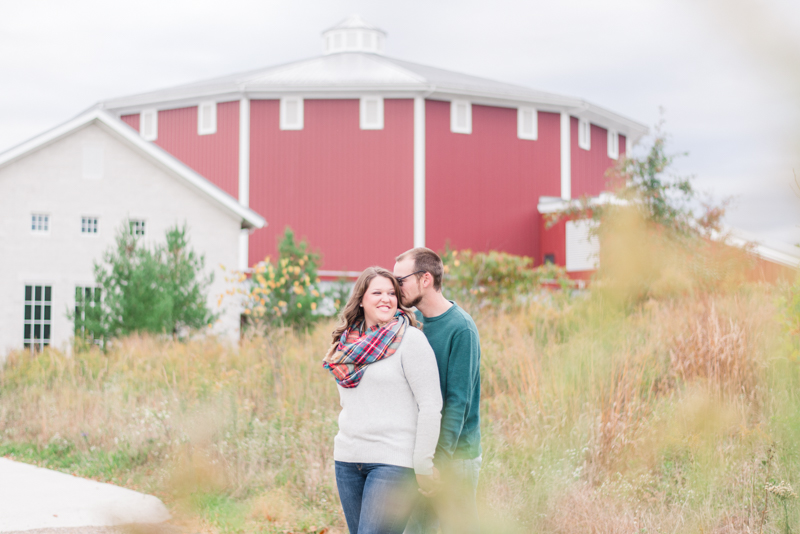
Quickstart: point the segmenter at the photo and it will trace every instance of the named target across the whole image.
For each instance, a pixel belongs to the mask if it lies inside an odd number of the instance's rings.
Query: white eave
[[[715,241],[739,248],[747,249],[757,256],[765,260],[791,268],[800,268],[800,251],[795,247],[764,242],[764,240],[755,235],[739,229],[727,228],[722,232],[712,232],[710,238]],[[583,205],[580,200],[565,200],[559,197],[553,197],[541,196],[537,208],[540,214],[549,214],[563,212],[571,208],[579,208]],[[627,201],[620,199],[611,193],[605,192],[596,197],[589,197],[588,202],[589,207],[601,205],[627,205]]]
[[[72,133],[91,124],[97,124],[142,153],[162,168],[222,207],[243,222],[242,226],[248,228],[262,228],[267,224],[264,218],[252,210],[239,204],[235,199],[202,176],[156,145],[143,140],[138,133],[129,126],[102,109],[94,108],[60,125],[0,154],[0,168],[11,163]]]
[[[366,93],[377,94],[389,98],[409,98],[417,96],[437,100],[467,99],[474,103],[503,107],[516,107],[520,105],[532,105],[542,111],[565,112],[603,127],[615,129],[635,144],[649,129],[644,125],[619,114],[577,98],[539,91],[520,86],[363,52],[346,52],[315,57],[286,64],[207,80],[151,92],[103,101],[99,106],[118,115],[138,112],[144,107],[166,109],[196,105],[203,100],[231,101],[246,96],[253,99],[274,99],[284,95],[299,95],[305,98],[359,98]]]

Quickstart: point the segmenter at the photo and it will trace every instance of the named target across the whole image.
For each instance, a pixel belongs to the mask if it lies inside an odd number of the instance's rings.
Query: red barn
[[[542,197],[574,198],[603,192],[607,168],[647,131],[645,126],[611,111],[578,99],[390,58],[384,55],[386,33],[354,15],[323,33],[323,56],[103,102],[98,104],[247,206],[266,217],[270,227],[241,235],[241,267],[275,254],[278,237],[288,225],[323,253],[323,269],[330,275],[360,270],[371,264],[391,266],[395,255],[413,246],[468,248],[478,251],[494,249],[533,257],[537,264],[549,259],[566,264],[564,247],[543,243],[539,202]]]

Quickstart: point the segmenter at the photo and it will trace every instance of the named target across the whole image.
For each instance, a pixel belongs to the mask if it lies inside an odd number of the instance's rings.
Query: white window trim
[[[384,129],[384,99],[381,97],[375,97],[372,96],[368,97],[362,97],[360,100],[360,128],[363,130],[380,130]],[[367,106],[369,102],[377,102],[377,115],[376,122],[370,124],[367,119]]]
[[[42,350],[44,346],[48,346],[52,345],[53,335],[54,303],[54,283],[45,281],[38,281],[34,282],[23,282],[23,290],[25,286],[31,286],[32,290],[31,300],[23,299],[23,325],[30,325],[30,337],[25,338],[23,330],[23,343],[31,343],[31,352]],[[24,319],[24,306],[31,306],[31,320]],[[35,294],[35,289],[38,285],[42,287],[42,296],[41,300],[37,300]],[[41,316],[39,320],[35,319],[35,308],[38,302],[41,307]],[[41,336],[36,338],[34,333],[37,323],[41,328]],[[46,306],[50,306],[50,318],[45,320]],[[45,300],[47,286],[50,288],[50,300]],[[49,336],[45,339],[44,332],[45,326],[49,326]],[[38,344],[38,349],[34,346]],[[37,339],[41,342],[36,343]]]
[[[147,219],[143,217],[129,217],[127,220],[131,234],[137,237],[142,238],[146,238],[148,235],[148,230]],[[141,222],[143,229],[143,234],[138,234],[134,233],[132,226],[136,222]]]
[[[100,235],[100,225],[99,223],[100,217],[95,215],[81,215],[81,230],[80,232],[82,236],[86,236],[97,237]],[[97,232],[83,232],[83,219],[96,219],[96,226]]]
[[[451,122],[451,133],[472,134],[472,106],[470,101],[462,100],[452,100],[450,114]],[[457,124],[457,115],[456,110],[459,105],[465,105],[466,113],[465,127],[459,127]]]
[[[154,109],[149,109],[147,110],[142,110],[140,114],[140,136],[146,141],[155,141],[158,137],[158,111]],[[152,118],[152,126],[153,124],[152,132],[145,131],[145,125],[147,122],[146,117],[149,116]]]
[[[578,144],[579,148],[586,150],[591,150],[591,123],[586,119],[579,119],[578,134]]]
[[[599,251],[600,247],[598,235],[590,235],[596,223],[592,220],[585,220],[567,221],[565,225],[565,250],[566,254],[565,263],[566,272],[574,272],[596,270],[599,265]]]
[[[520,107],[518,110],[518,115],[517,119],[518,123],[518,138],[528,140],[538,140],[538,112],[535,108],[529,107]],[[523,118],[525,112],[531,112],[533,117],[532,124],[532,132],[525,132],[523,128],[524,123]]]
[[[217,131],[217,103],[214,101],[206,101],[198,104],[198,135],[206,135],[215,134]],[[205,109],[210,115],[209,127],[205,128],[203,127],[205,116]]]
[[[283,97],[280,101],[280,130],[302,130],[304,126],[304,99],[301,97]],[[293,124],[287,123],[286,109],[287,104],[293,101],[298,103],[298,122]]]
[[[82,177],[86,180],[99,180],[103,178],[104,174],[104,146],[101,144],[93,143],[83,145],[82,150]]]
[[[618,132],[609,128],[608,133],[608,138],[607,145],[608,157],[615,160],[619,159],[619,139]]]
[[[30,233],[33,235],[44,236],[48,236],[50,235],[52,223],[50,214],[46,212],[31,212],[29,222]],[[32,224],[33,223],[32,218],[34,216],[42,216],[47,218],[47,227],[45,230],[41,230],[33,229]]]

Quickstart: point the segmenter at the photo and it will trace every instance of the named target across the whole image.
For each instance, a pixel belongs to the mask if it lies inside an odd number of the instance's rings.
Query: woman
[[[331,371],[337,382],[342,410],[339,417],[339,430],[334,442],[334,453],[336,480],[349,531],[353,534],[401,534],[404,529],[419,487],[426,491],[433,489],[433,458],[439,434],[442,400],[435,356],[423,333],[419,330],[413,314],[399,305],[400,286],[392,273],[380,267],[369,267],[361,274],[332,334],[332,344],[324,360],[324,366]]]

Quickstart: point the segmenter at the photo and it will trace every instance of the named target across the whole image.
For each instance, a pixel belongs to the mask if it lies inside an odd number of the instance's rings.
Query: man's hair
[[[436,291],[441,291],[444,268],[443,263],[439,255],[432,250],[425,247],[418,247],[409,250],[403,253],[396,258],[397,263],[411,257],[414,262],[414,266],[413,271],[424,271],[430,273],[433,278],[433,286]]]

